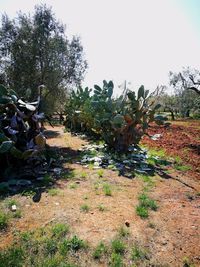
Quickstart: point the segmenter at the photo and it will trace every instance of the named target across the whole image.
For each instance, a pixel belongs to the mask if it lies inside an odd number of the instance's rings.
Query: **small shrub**
[[[131,252],[131,259],[134,261],[140,260],[144,260],[147,256],[146,252],[139,247],[138,245],[134,245]]]
[[[44,247],[45,253],[45,254],[50,256],[54,255],[57,251],[58,250],[57,245],[58,242],[56,240],[52,239],[48,239],[46,240],[45,241]]]
[[[11,247],[6,250],[1,252],[0,250],[0,267],[21,267],[25,265],[23,265],[24,259],[24,252],[22,248],[18,247]]]
[[[73,183],[74,184],[70,184],[69,187],[71,189],[76,189],[77,188],[77,184]]]
[[[48,190],[48,194],[51,196],[55,196],[59,194],[59,190],[55,188],[52,188]]]
[[[16,210],[12,215],[13,218],[21,218],[22,216],[21,210]]]
[[[42,185],[46,186],[53,182],[53,179],[51,175],[47,174],[45,174],[44,178],[41,182]]]
[[[55,225],[52,227],[52,232],[53,236],[57,237],[55,238],[60,238],[65,236],[69,231],[69,226],[65,224],[60,223]]]
[[[96,259],[100,259],[105,253],[106,255],[107,249],[107,248],[104,244],[103,242],[100,242],[97,246],[94,252],[93,253],[93,258]]]
[[[130,235],[130,233],[128,229],[122,226],[121,228],[120,226],[119,232],[119,236],[122,237],[128,237],[126,236]]]
[[[115,239],[114,241],[113,239],[111,246],[112,246],[112,250],[114,253],[123,254],[125,251],[125,247],[124,243],[120,240],[119,239]]]
[[[98,206],[98,210],[102,212],[106,210],[105,206],[101,204],[99,205]]]
[[[5,204],[6,204],[6,207],[10,209],[11,209],[13,205],[16,205],[17,207],[18,203],[15,199],[8,199]]]
[[[79,238],[75,235],[75,236],[72,237],[71,240],[67,241],[69,242],[69,248],[74,251],[75,251],[75,252],[79,250],[87,247],[85,242]]]
[[[88,205],[87,204],[83,204],[80,209],[81,209],[82,212],[89,212],[89,208],[90,209]]]
[[[99,178],[103,177],[104,172],[101,168],[100,171],[99,169],[97,173],[99,177]]]
[[[157,204],[156,204],[155,200],[150,199],[146,194],[141,194],[139,197],[139,201],[141,206],[152,209],[152,210],[156,211],[158,208]]]
[[[184,172],[192,169],[190,168],[192,167],[185,165],[179,165],[175,164],[175,166],[174,166],[176,170]]]
[[[80,175],[81,178],[83,179],[87,178],[87,173],[83,171],[82,171]]]
[[[9,219],[8,215],[2,212],[0,212],[0,231],[3,230],[4,230],[8,227],[8,223]]]
[[[105,195],[108,196],[112,196],[112,192],[109,184],[105,183],[103,186],[103,190]]]
[[[140,205],[139,204],[136,208],[136,211],[137,215],[138,215],[142,218],[147,218],[149,216],[148,211],[148,209],[147,208]]]
[[[113,267],[122,267],[123,266],[123,262],[122,257],[121,255],[116,253],[112,253],[111,255],[110,266]]]
[[[75,177],[75,172],[73,171],[69,171],[69,172],[62,174],[61,179],[68,180],[73,180]]]

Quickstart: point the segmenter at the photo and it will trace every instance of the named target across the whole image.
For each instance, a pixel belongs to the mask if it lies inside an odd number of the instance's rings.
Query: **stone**
[[[15,212],[17,209],[16,205],[12,205],[11,207],[11,211]]]
[[[125,222],[125,225],[128,227],[130,227],[130,223],[127,219]]]

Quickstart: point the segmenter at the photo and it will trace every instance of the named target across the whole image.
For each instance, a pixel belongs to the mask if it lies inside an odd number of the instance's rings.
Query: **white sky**
[[[175,0],[65,0],[48,0],[44,1],[30,0],[0,0],[0,7],[1,13],[6,12],[9,16],[14,17],[19,10],[26,12],[32,11],[35,4],[43,3],[52,6],[57,18],[67,25],[67,33],[73,34],[81,36],[82,43],[85,51],[85,55],[89,65],[84,84],[91,87],[95,84],[102,84],[103,79],[112,79],[116,85],[121,84],[124,80],[131,81],[134,87],[143,84],[149,89],[153,89],[159,84],[168,84],[168,74],[170,70],[175,71],[181,70],[182,66],[189,66],[200,68],[199,52],[200,50],[200,37],[189,16],[182,6]]]

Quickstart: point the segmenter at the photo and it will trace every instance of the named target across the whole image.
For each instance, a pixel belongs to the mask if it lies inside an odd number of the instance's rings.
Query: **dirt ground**
[[[46,225],[52,222],[67,222],[76,234],[94,246],[100,241],[110,242],[120,227],[124,225],[127,220],[130,224],[129,230],[131,234],[132,240],[138,242],[149,251],[150,257],[150,266],[171,266],[175,267],[183,266],[183,259],[187,256],[196,266],[200,266],[200,186],[198,178],[198,165],[200,157],[196,150],[191,147],[185,146],[178,140],[189,140],[184,142],[191,144],[200,145],[199,132],[199,128],[189,125],[182,130],[183,125],[174,125],[168,130],[164,129],[160,130],[155,127],[150,130],[154,134],[154,130],[163,134],[159,143],[143,140],[146,144],[156,147],[164,147],[169,153],[173,154],[174,148],[178,156],[183,157],[183,161],[193,165],[195,169],[186,173],[171,171],[172,178],[166,179],[157,176],[153,177],[154,185],[149,192],[150,196],[157,201],[159,207],[157,211],[151,211],[148,219],[142,219],[136,214],[135,209],[138,203],[138,195],[142,192],[144,185],[144,181],[137,177],[132,179],[128,179],[111,170],[104,170],[102,178],[98,176],[97,170],[86,168],[78,163],[75,157],[76,151],[88,142],[65,132],[63,127],[55,127],[54,130],[55,135],[48,139],[48,144],[60,148],[65,148],[71,151],[73,160],[64,164],[64,168],[74,170],[76,174],[74,180],[58,180],[54,187],[58,189],[59,193],[53,196],[45,192],[42,195],[40,202],[34,203],[30,197],[18,195],[11,197],[18,201],[22,210],[22,217],[11,222],[8,230],[0,235],[0,248],[5,247],[13,241],[16,230],[21,231],[25,231],[35,229]],[[105,196],[97,185],[99,180],[111,184],[112,196]],[[81,212],[80,207],[86,203],[89,207],[89,213]],[[105,206],[105,210],[103,212],[98,209],[99,205]],[[188,148],[187,155],[181,152],[184,147]],[[174,133],[179,131],[179,137],[174,138]],[[95,266],[107,266],[99,263]],[[84,173],[84,177],[80,178],[82,173]],[[168,139],[164,140],[167,135]]]

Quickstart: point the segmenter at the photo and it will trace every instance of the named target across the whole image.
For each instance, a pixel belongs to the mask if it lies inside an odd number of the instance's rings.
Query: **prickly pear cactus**
[[[149,91],[142,86],[138,90],[137,94],[133,91],[128,90],[124,92],[124,94],[114,100],[113,94],[114,86],[113,81],[103,81],[103,86],[94,85],[93,95],[88,94],[86,99],[82,102],[80,97],[84,91],[80,92],[79,90],[71,95],[71,108],[79,99],[79,105],[78,107],[80,112],[78,117],[80,126],[82,122],[85,125],[86,131],[98,135],[112,148],[117,151],[127,151],[131,144],[138,144],[144,134],[145,134],[150,122],[154,121],[155,112],[160,106],[159,104],[155,106],[149,102]],[[162,122],[158,118],[157,122]],[[73,121],[72,117],[71,121]]]

